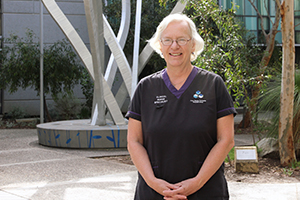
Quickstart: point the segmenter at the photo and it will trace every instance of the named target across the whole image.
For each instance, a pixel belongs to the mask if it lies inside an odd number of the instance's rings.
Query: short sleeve
[[[216,87],[217,105],[217,118],[219,118],[232,114],[236,115],[236,110],[235,110],[232,98],[229,93],[224,83],[224,82],[220,76],[217,76],[216,83]]]
[[[128,111],[125,116],[127,118],[132,118],[141,121],[141,95],[142,97],[141,91],[142,91],[141,87],[141,82],[140,82],[137,87],[134,94],[129,106]]]

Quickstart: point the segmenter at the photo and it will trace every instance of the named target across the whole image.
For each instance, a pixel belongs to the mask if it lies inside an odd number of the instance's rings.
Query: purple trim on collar
[[[176,97],[178,100],[181,96],[190,85],[194,79],[197,74],[199,70],[200,69],[194,66],[190,74],[185,82],[182,87],[178,90],[171,84],[169,77],[167,73],[166,69],[163,70],[162,75],[164,81],[166,85],[172,94],[173,93]]]

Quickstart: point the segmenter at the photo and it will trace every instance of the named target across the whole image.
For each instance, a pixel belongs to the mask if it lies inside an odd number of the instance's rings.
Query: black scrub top
[[[126,115],[128,117],[141,121],[142,125],[144,147],[147,151],[155,176],[164,180],[170,183],[176,183],[196,176],[209,152],[217,142],[217,119],[232,114],[236,114],[231,97],[221,77],[205,70],[194,67],[183,86],[178,90],[172,85],[165,69],[143,79],[139,83]],[[224,175],[224,164],[219,169],[201,189],[187,198],[190,200],[221,200],[229,198],[227,184]],[[135,200],[154,200],[163,199],[163,197],[148,186],[139,173],[136,189]]]

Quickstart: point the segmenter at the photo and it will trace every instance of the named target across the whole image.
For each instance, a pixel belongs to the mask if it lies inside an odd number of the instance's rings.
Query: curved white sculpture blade
[[[54,0],[42,0],[45,7],[66,36],[78,54],[83,63],[87,69],[93,80],[95,80],[93,66],[92,58],[91,54],[74,28]],[[113,95],[109,87],[102,74],[101,75],[104,92],[104,99],[107,106],[112,116],[114,123],[118,125],[121,125],[126,123],[123,116]]]
[[[131,10],[130,5],[130,0],[122,0],[122,13],[120,26],[119,31],[117,36],[117,40],[120,45],[121,48],[123,49],[125,45],[127,38],[129,30],[130,22],[130,18]],[[114,81],[115,75],[118,67],[113,54],[111,54],[106,70],[105,75],[104,77],[110,87],[112,87],[112,85]]]

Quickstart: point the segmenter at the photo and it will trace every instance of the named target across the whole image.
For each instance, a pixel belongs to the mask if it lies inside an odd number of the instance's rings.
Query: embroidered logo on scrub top
[[[194,99],[190,100],[191,102],[196,104],[197,103],[205,103],[206,101],[204,98],[203,100],[204,96],[201,92],[201,91],[198,90],[198,92],[197,90],[193,96]]]
[[[159,95],[157,96],[156,97],[156,101],[155,99],[154,103],[157,108],[161,108],[165,105],[164,104],[168,102],[167,97],[166,95]]]

